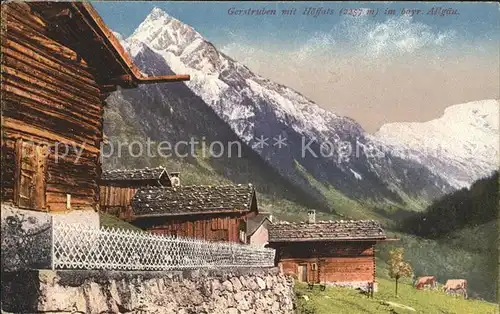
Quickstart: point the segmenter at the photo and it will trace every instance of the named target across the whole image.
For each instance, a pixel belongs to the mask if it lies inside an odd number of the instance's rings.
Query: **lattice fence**
[[[211,242],[188,238],[173,237],[142,232],[110,228],[103,228],[99,229],[79,224],[54,223],[52,239],[52,258],[53,268],[64,269],[98,269],[121,270],[167,270],[205,268],[270,267],[274,265],[275,250],[267,248],[258,248],[246,245],[220,242]]]

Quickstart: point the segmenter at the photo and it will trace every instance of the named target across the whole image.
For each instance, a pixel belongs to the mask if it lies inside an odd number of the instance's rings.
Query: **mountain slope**
[[[179,146],[178,154],[187,157],[168,156],[171,152],[163,150],[163,157],[158,150],[162,143],[169,143],[172,147],[177,143],[194,139],[200,143],[205,142],[207,147],[216,140],[225,143],[239,142],[238,136],[200,99],[182,83],[160,84],[149,86],[142,86],[134,90],[121,90],[114,93],[108,98],[104,119],[104,131],[111,142],[103,148],[103,166],[108,169],[165,166],[171,171],[181,171],[182,184],[210,184],[245,183],[251,182],[256,186],[259,193],[259,201],[261,210],[273,210],[267,205],[279,203],[286,209],[305,214],[310,205],[328,213],[329,208],[321,194],[313,189],[308,190],[306,186],[298,188],[282,177],[245,144],[241,143],[241,153],[238,152],[238,146],[232,146],[231,154],[225,153],[219,158],[210,158],[210,152],[200,144],[196,146],[194,152],[190,152],[189,146]],[[154,55],[149,55],[147,49],[136,55],[135,61],[139,64],[144,58],[165,70],[167,66],[164,60]],[[119,145],[136,142],[147,143],[149,139],[151,153],[145,153],[146,149],[144,144],[143,155],[134,150],[130,151],[131,145],[119,151]]]
[[[492,176],[481,179],[473,183],[470,188],[466,188],[456,191],[437,200],[423,212],[415,213],[402,223],[401,232],[412,233],[422,238],[414,238],[408,235],[401,236],[402,244],[405,248],[407,255],[420,275],[431,274],[437,276],[441,280],[457,278],[464,278],[468,280],[468,285],[470,290],[489,300],[495,300],[495,279],[498,272],[498,247],[497,243],[498,233],[496,221],[499,210],[499,175],[496,171]],[[389,248],[383,248],[384,252]]]
[[[499,150],[499,118],[500,104],[498,100],[483,100],[450,106],[445,111],[443,116],[437,119],[422,123],[392,123],[383,125],[375,135],[384,144],[402,153],[401,157],[424,163],[435,173],[443,174],[449,182],[458,188],[467,187],[476,180],[489,174],[498,169],[500,157]]]
[[[200,124],[200,135],[214,134],[213,140],[219,140],[212,131],[215,124],[224,123],[240,140],[254,151],[282,177],[314,197],[326,198],[330,207],[336,208],[337,199],[323,193],[325,189],[347,197],[352,200],[373,203],[388,202],[402,204],[409,200],[421,199],[429,201],[452,189],[440,176],[433,174],[423,165],[410,160],[404,160],[389,153],[382,157],[371,154],[372,141],[359,124],[352,120],[324,110],[297,92],[252,73],[249,69],[221,53],[192,28],[171,17],[159,9],[155,9],[123,44],[143,71],[149,74],[188,73],[192,76],[189,82],[166,86],[149,86],[122,94],[124,102],[148,104],[137,107],[135,112],[146,135],[159,138],[181,132],[194,121]],[[204,104],[215,114],[194,116],[188,108],[193,104],[185,99],[195,99],[200,107]],[[159,113],[159,109],[166,111],[186,110],[174,119],[166,121]],[[256,138],[268,138],[267,142],[259,146]],[[174,109],[177,102],[182,102],[186,108]],[[285,139],[283,145],[277,145],[280,136]]]
[[[468,227],[475,227],[479,225],[495,221],[499,211],[498,203],[499,195],[499,174],[497,170],[492,176],[481,179],[473,183],[470,188],[463,188],[445,196],[437,200],[424,211],[419,213],[415,213],[413,217],[407,218],[404,224],[404,230],[415,234],[419,236],[431,238],[438,238],[443,237],[457,230]]]

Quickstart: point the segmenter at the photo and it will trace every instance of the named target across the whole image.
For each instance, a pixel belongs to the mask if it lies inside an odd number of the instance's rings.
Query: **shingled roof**
[[[164,216],[229,212],[244,212],[253,210],[257,208],[255,191],[253,185],[250,184],[246,185],[201,186],[158,187],[138,188],[132,200],[132,208],[133,214],[137,217]]]
[[[152,180],[158,180],[162,178],[162,176],[166,175],[168,179],[168,174],[165,168],[161,167],[155,168],[131,169],[113,170],[103,171],[101,175],[101,180],[106,181],[118,181]]]
[[[332,241],[355,240],[382,240],[386,239],[386,234],[378,222],[371,220],[360,220],[356,221],[350,220],[341,220],[337,221],[333,221],[313,223],[278,223],[269,226],[269,242],[287,242],[310,241]]]
[[[246,230],[247,236],[250,236],[254,234],[261,225],[267,221],[269,223],[271,222],[269,218],[270,213],[264,214],[265,213],[260,213],[255,216],[248,219],[247,221]]]

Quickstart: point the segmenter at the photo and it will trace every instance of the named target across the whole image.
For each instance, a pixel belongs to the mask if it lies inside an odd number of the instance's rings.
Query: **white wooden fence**
[[[221,242],[210,242],[202,240],[158,235],[144,232],[110,228],[99,228],[80,224],[54,223],[52,235],[52,269],[97,269],[120,270],[170,270],[216,268],[267,267],[274,267],[275,249],[259,248],[241,244]]]

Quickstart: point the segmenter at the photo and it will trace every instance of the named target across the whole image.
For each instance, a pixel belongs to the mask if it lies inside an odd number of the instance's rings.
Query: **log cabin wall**
[[[234,215],[230,216],[224,215],[195,215],[191,216],[172,217],[159,223],[158,217],[154,226],[149,222],[144,221],[140,222],[138,221],[133,224],[154,233],[159,234],[196,238],[209,241],[240,242],[239,235],[240,226],[245,216],[239,215]]]
[[[301,281],[317,283],[337,283],[360,282],[375,282],[375,267],[374,242],[340,242],[312,243],[297,242],[272,246],[277,249],[277,264],[285,274],[293,274]]]
[[[131,201],[137,189],[133,187],[128,187],[108,185],[100,185],[100,210],[107,213],[115,216],[122,219],[126,219],[131,213]]]
[[[132,214],[131,209],[131,202],[134,195],[138,188],[150,186],[158,186],[161,184],[156,180],[132,180],[110,181],[103,181],[101,180],[99,184],[99,207],[101,211],[115,216],[122,219],[126,219]]]
[[[132,215],[131,206],[132,199],[138,188],[159,187],[171,186],[171,182],[170,177],[165,168],[160,166],[155,168],[131,169],[115,169],[103,171],[99,180],[100,196],[100,210],[123,219],[127,219]]]
[[[92,69],[77,53],[54,39],[48,22],[30,11],[30,5],[26,3],[11,3],[2,6],[2,32],[1,36],[2,56],[2,201],[11,201],[25,208],[50,211],[68,210],[68,200],[71,208],[97,208],[99,194],[96,180],[100,175],[99,147],[102,139],[103,109],[104,104],[99,85]],[[63,144],[69,145],[67,152]]]

